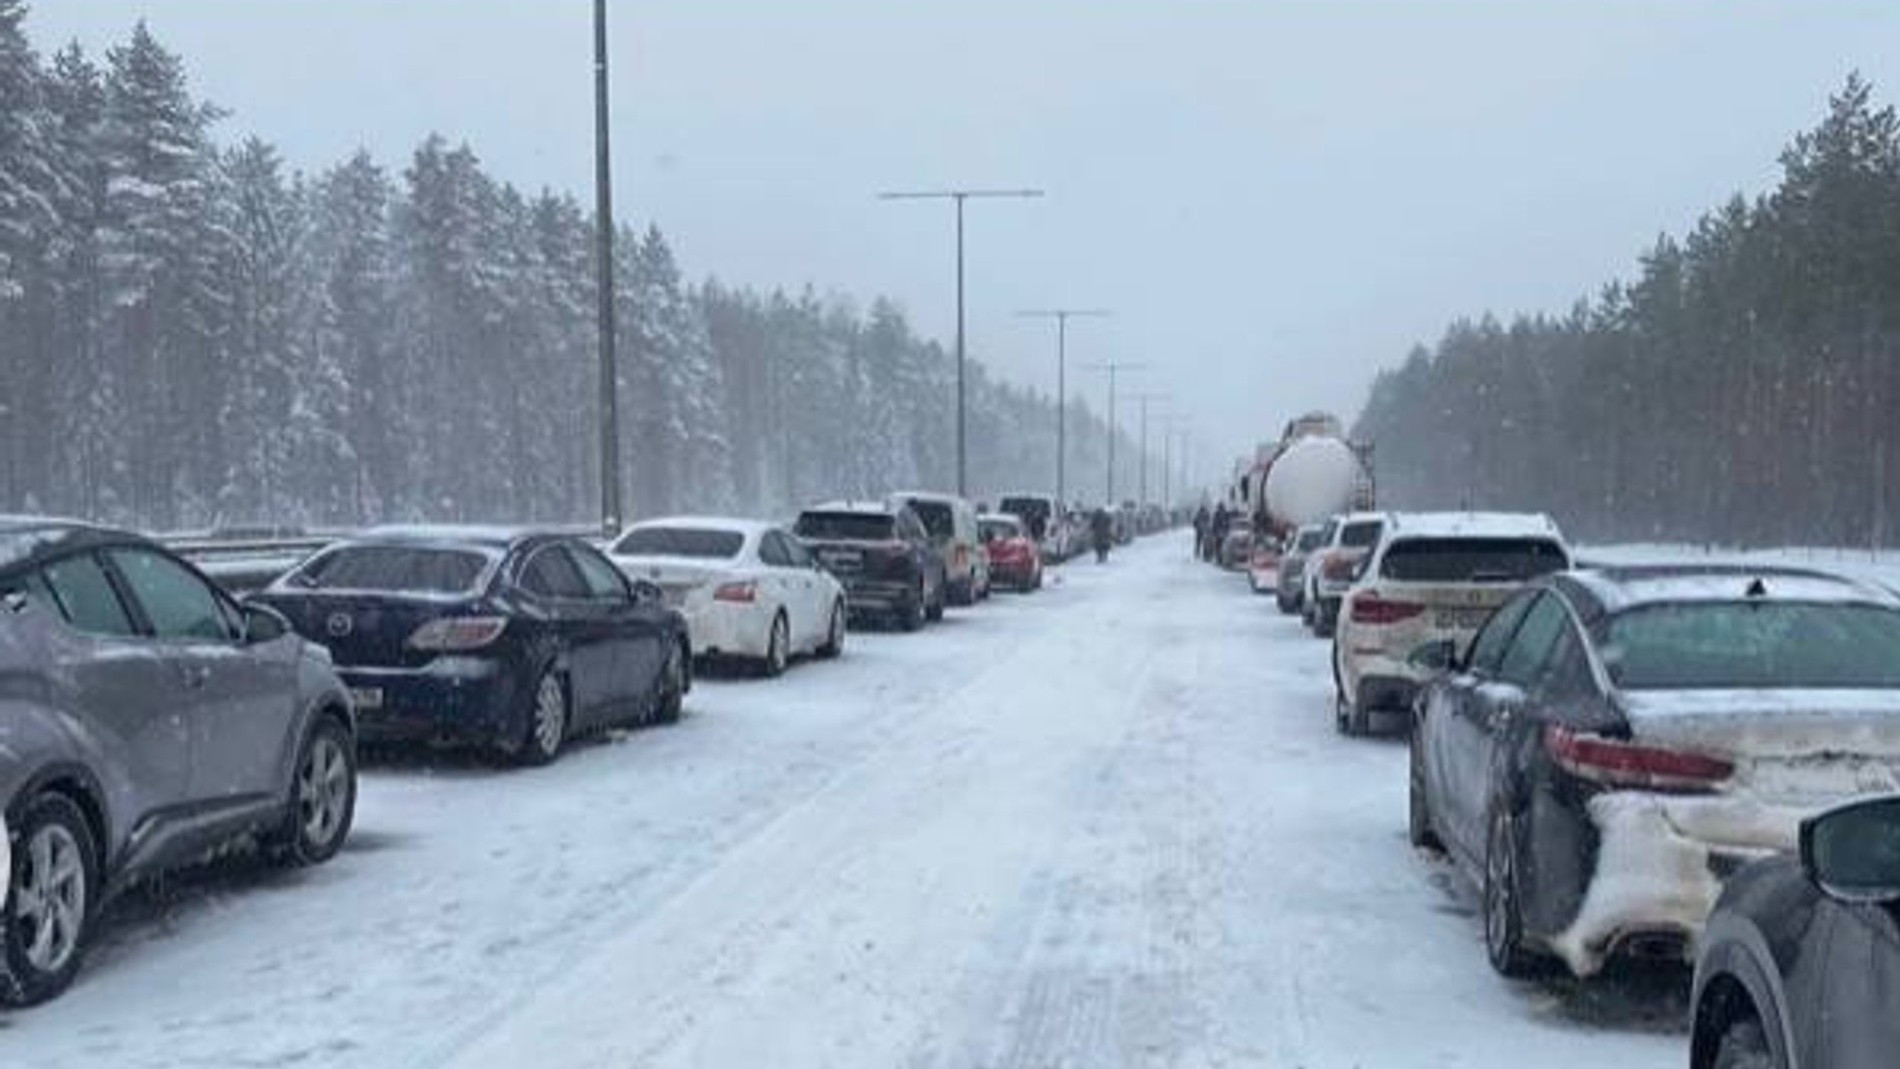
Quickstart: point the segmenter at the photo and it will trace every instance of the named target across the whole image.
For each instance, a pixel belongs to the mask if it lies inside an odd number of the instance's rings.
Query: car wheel
[[[13,829],[10,887],[0,933],[5,952],[0,955],[0,1002],[15,1006],[34,1005],[56,996],[69,985],[79,966],[98,895],[99,877],[96,847],[90,824],[76,803],[60,793],[44,793],[27,805]]]
[[[344,726],[327,714],[314,721],[299,751],[285,825],[274,853],[279,861],[296,867],[326,862],[340,850],[352,826],[357,787],[357,762],[354,744]]]
[[[550,668],[542,674],[535,687],[522,741],[515,756],[517,763],[526,766],[545,766],[557,757],[567,735],[570,713],[567,690],[558,672]]]
[[[846,623],[846,613],[842,602],[834,604],[831,611],[826,641],[817,649],[817,655],[824,659],[833,659],[841,655],[845,641]]]
[[[1487,956],[1492,966],[1499,974],[1509,978],[1526,978],[1540,973],[1543,959],[1527,947],[1523,930],[1519,855],[1514,817],[1502,801],[1493,804],[1488,826],[1482,890],[1482,905]]]
[[[676,644],[663,665],[652,708],[652,722],[659,724],[673,724],[679,721],[683,713],[684,697],[688,687],[688,655]]]
[[[905,632],[914,632],[922,628],[927,617],[927,581],[920,577],[916,592],[910,601],[899,610],[897,621],[899,629]]]
[[[784,673],[789,661],[789,628],[783,611],[775,615],[770,626],[766,653],[758,665],[759,674],[766,678],[774,678]]]
[[[1717,1047],[1711,1069],[1779,1069],[1773,1055],[1761,1024],[1757,1019],[1745,1017],[1728,1024]]]
[[[1408,839],[1413,847],[1442,853],[1443,845],[1432,826],[1423,768],[1422,740],[1418,731],[1414,729],[1409,736]]]

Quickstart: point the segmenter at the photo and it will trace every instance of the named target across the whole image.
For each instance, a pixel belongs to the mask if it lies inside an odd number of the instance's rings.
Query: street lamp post
[[[1141,467],[1138,482],[1140,503],[1144,505],[1148,504],[1148,484],[1147,480],[1149,464],[1147,427],[1148,421],[1148,406],[1150,401],[1168,402],[1171,396],[1164,392],[1146,392],[1136,397],[1140,405],[1139,458]]]
[[[1037,318],[1053,318],[1057,323],[1058,359],[1058,405],[1055,498],[1059,503],[1065,503],[1066,435],[1066,324],[1070,318],[1083,317],[1101,318],[1112,314],[1106,309],[1095,309],[1058,308],[1018,311],[1019,316]]]
[[[1126,370],[1139,370],[1148,366],[1144,363],[1110,361],[1105,363],[1090,365],[1090,370],[1106,370],[1108,377],[1107,423],[1107,469],[1106,482],[1107,498],[1105,505],[1112,508],[1114,504],[1115,483],[1116,421],[1115,416],[1117,373]]]
[[[598,316],[600,499],[602,529],[609,538],[618,533],[622,517],[621,486],[618,444],[616,342],[613,276],[614,229],[612,208],[609,121],[609,75],[607,45],[606,0],[594,0],[594,48],[596,132],[596,180]]]
[[[906,191],[880,193],[878,198],[886,200],[946,199],[954,201],[956,236],[956,446],[957,493],[967,497],[966,346],[964,284],[964,204],[971,198],[1041,198],[1045,193],[1038,189],[953,189],[947,190]]]

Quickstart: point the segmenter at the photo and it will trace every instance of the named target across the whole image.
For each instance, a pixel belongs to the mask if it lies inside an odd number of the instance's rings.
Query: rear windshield
[[[630,531],[614,546],[613,553],[634,556],[662,556],[719,559],[733,558],[738,555],[745,541],[744,533],[724,530],[681,527],[646,527]]]
[[[948,538],[954,534],[954,514],[950,505],[941,502],[919,501],[910,501],[909,505],[921,521],[928,532],[935,538]]]
[[[1877,688],[1900,688],[1900,612],[1868,604],[1738,601],[1652,605],[1630,609],[1612,618],[1605,629],[1604,662],[1617,686],[1629,689]]]
[[[888,514],[856,513],[806,512],[799,517],[794,529],[798,537],[815,540],[884,541],[894,538],[894,517]]]
[[[303,587],[370,591],[456,593],[473,590],[490,563],[490,557],[477,551],[447,548],[379,545],[346,546],[317,557],[291,576],[291,583]]]
[[[1566,553],[1560,545],[1545,539],[1511,538],[1406,538],[1386,548],[1380,572],[1384,578],[1400,581],[1458,583],[1523,581],[1569,567]]]
[[[1004,520],[981,520],[980,527],[982,536],[988,539],[1007,539],[1017,537],[1023,532],[1017,523]]]
[[[1299,551],[1308,552],[1318,548],[1323,542],[1326,531],[1317,529],[1303,531],[1298,537],[1296,546]]]
[[[1367,548],[1375,544],[1381,535],[1383,526],[1382,521],[1364,521],[1364,522],[1346,524],[1340,534],[1339,544],[1344,547],[1355,548]]]
[[[1047,519],[1050,509],[1047,500],[1029,497],[1006,497],[1001,500],[1000,511],[1024,517],[1025,519],[1036,518]]]

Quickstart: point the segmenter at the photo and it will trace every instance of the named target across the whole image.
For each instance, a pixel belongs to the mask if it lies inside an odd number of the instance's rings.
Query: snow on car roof
[[[1479,512],[1431,512],[1427,513],[1398,513],[1390,515],[1390,533],[1394,538],[1415,536],[1484,538],[1538,536],[1561,538],[1561,533],[1553,520],[1544,513]]]
[[[364,531],[351,541],[418,541],[506,546],[527,537],[554,532],[530,527],[474,524],[398,524],[374,527]]]
[[[892,506],[882,501],[870,500],[835,500],[804,508],[803,513],[843,513],[869,515],[890,515],[895,511]]]
[[[696,528],[718,530],[746,534],[759,534],[781,525],[771,521],[747,518],[692,515],[683,515],[642,520],[629,526],[628,531],[659,528]]]
[[[1900,608],[1900,599],[1889,591],[1839,575],[1807,569],[1713,564],[1637,566],[1583,569],[1569,575],[1611,612],[1642,604],[1695,601],[1729,601],[1747,599],[1749,589],[1759,580],[1765,593],[1757,597],[1786,601],[1859,602]]]
[[[915,500],[930,502],[954,503],[966,500],[953,493],[937,491],[909,490],[898,490],[889,495],[892,499]]]

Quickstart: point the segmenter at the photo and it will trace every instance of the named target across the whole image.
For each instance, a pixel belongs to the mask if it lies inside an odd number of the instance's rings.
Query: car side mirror
[[[664,601],[664,592],[658,585],[650,581],[642,579],[637,579],[632,581],[633,602],[637,605],[642,605],[658,603]]]
[[[1800,859],[1806,875],[1823,894],[1841,902],[1863,904],[1882,904],[1900,901],[1900,796],[1886,796],[1851,802],[1805,819],[1800,828]]]
[[[274,641],[290,633],[292,628],[288,620],[276,610],[264,605],[246,602],[241,605],[244,634],[243,638],[246,645],[256,645]]]
[[[1456,670],[1460,665],[1456,643],[1450,639],[1442,639],[1426,643],[1414,649],[1407,657],[1407,663],[1414,668],[1431,673],[1444,673]]]

